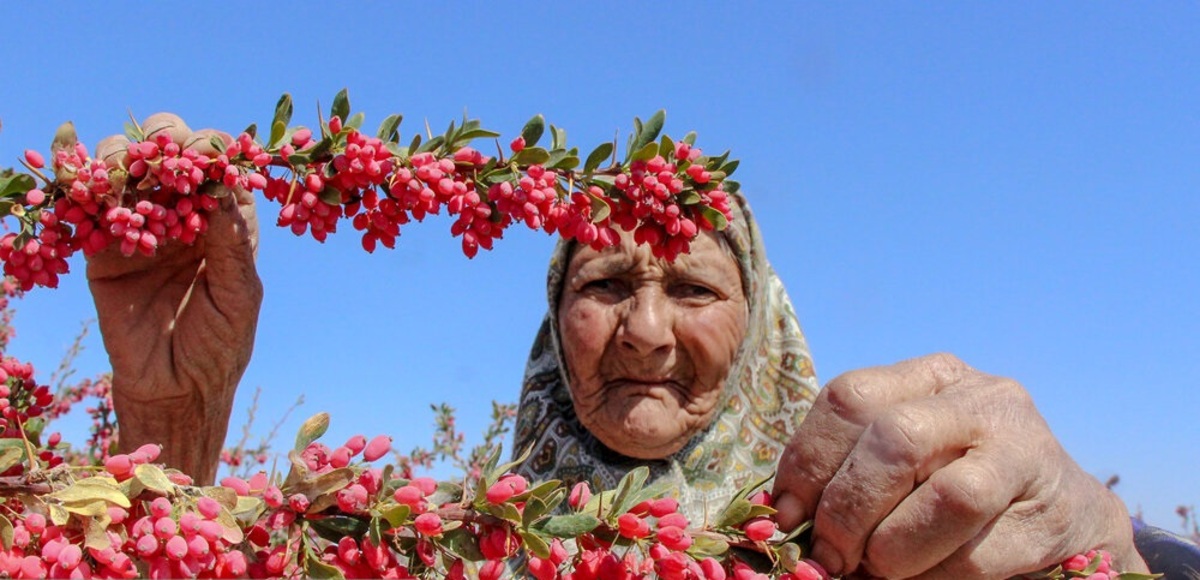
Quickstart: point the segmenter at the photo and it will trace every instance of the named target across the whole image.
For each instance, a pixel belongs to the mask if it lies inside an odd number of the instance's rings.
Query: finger
[[[96,158],[103,160],[108,167],[128,167],[129,163],[128,148],[130,144],[130,140],[124,135],[119,134],[110,136],[99,142],[96,148]]]
[[[193,149],[203,155],[210,157],[215,157],[221,154],[224,149],[219,149],[213,142],[214,138],[223,144],[223,148],[227,148],[234,143],[233,137],[227,133],[214,129],[206,129],[194,131],[183,144],[184,149]]]
[[[1039,525],[1033,520],[1042,519],[1035,514],[1034,502],[1019,502],[1003,515],[984,526],[976,536],[934,567],[914,577],[921,580],[949,580],[963,578],[1007,578],[1023,574],[1032,573],[1054,566],[1067,556],[1049,556],[1045,546],[1054,540],[1047,534],[1043,533],[1047,526]],[[1054,517],[1069,518],[1068,514],[1054,512]]]
[[[931,476],[897,506],[875,529],[867,543],[865,554],[867,570],[878,576],[893,578],[907,578],[931,569],[969,543],[991,522],[997,519],[1014,501],[1027,491],[1031,480],[1026,462],[1021,462],[1017,455],[1000,446],[982,447],[968,451],[966,455],[933,472]]]
[[[895,365],[858,370],[843,374],[826,385],[782,455],[773,491],[779,524],[784,529],[791,529],[813,516],[822,492],[848,456],[864,430],[878,415],[903,402],[931,395],[958,381],[972,369],[951,355],[932,355],[902,362]]]
[[[877,526],[930,474],[961,456],[981,439],[981,424],[971,410],[975,403],[971,397],[947,394],[939,397],[928,397],[900,404],[881,414],[864,431],[849,455],[822,493],[815,515],[813,557],[833,573],[854,570],[859,565],[868,541]]]
[[[182,146],[191,135],[192,131],[180,117],[174,114],[162,112],[151,115],[144,120],[141,127],[146,140],[153,140],[157,134],[164,132],[170,136],[172,142]]]

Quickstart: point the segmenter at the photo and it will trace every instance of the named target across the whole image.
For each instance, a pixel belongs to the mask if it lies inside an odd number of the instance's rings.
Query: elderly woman
[[[549,311],[532,350],[521,398],[515,447],[534,450],[520,470],[533,479],[559,478],[609,488],[632,467],[648,465],[655,480],[667,481],[693,522],[721,507],[738,487],[756,477],[776,472],[774,490],[781,526],[789,527],[814,517],[814,557],[834,573],[864,572],[883,577],[1004,577],[1039,569],[1095,547],[1111,551],[1120,570],[1146,571],[1125,506],[1065,453],[1018,383],[975,371],[952,356],[938,355],[842,375],[819,391],[808,350],[787,295],[767,261],[754,219],[739,197],[733,221],[725,233],[702,235],[678,261],[665,263],[625,236],[619,246],[600,252],[565,242],[554,251],[548,282]],[[149,441],[165,443],[163,460],[211,482],[237,384],[250,358],[262,289],[253,261],[257,230],[251,198],[227,199],[227,206],[211,219],[209,234],[194,247],[167,248],[154,260],[101,254],[89,260],[88,275],[113,368],[114,397],[127,450]],[[1147,556],[1165,544],[1148,542],[1140,545]]]

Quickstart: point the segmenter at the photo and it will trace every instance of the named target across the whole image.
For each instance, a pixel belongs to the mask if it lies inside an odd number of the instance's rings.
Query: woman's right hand
[[[250,359],[263,292],[254,261],[259,232],[252,193],[241,191],[222,196],[220,207],[209,214],[208,230],[190,247],[175,241],[159,248],[155,256],[122,256],[115,246],[88,258],[87,275],[98,313],[99,326],[113,369],[113,399],[120,427],[119,444],[124,453],[146,443],[163,444],[161,461],[192,476],[199,485],[213,481],[237,386]],[[158,113],[142,124],[146,135],[169,130],[175,143],[211,153],[210,131],[191,132],[178,116]],[[111,163],[123,159],[128,140],[118,135],[102,141],[95,154]]]

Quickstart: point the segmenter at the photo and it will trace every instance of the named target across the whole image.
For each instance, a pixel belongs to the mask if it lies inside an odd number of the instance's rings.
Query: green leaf
[[[683,137],[682,141],[687,143],[690,145],[694,146],[698,134],[694,131],[689,132]]]
[[[642,126],[638,133],[633,145],[633,149],[639,151],[644,147],[656,141],[663,127],[665,120],[665,110],[660,109],[651,116]]]
[[[306,557],[305,566],[305,576],[310,578],[323,579],[344,579],[344,576],[338,568],[324,562],[319,559],[314,552],[309,551]]]
[[[365,115],[361,111],[352,115],[344,124],[344,129],[349,128],[359,130],[365,121]]]
[[[649,469],[645,466],[639,466],[626,474],[620,481],[617,487],[610,519],[614,519],[624,513],[637,504],[635,494],[642,489],[649,475]]]
[[[214,135],[209,138],[209,143],[214,149],[220,153],[224,153],[226,149],[225,141],[218,136]]]
[[[309,517],[308,521],[317,533],[326,539],[335,542],[346,536],[359,538],[367,531],[367,523],[358,518],[341,515],[332,515],[318,518]]]
[[[553,168],[564,170],[573,170],[579,165],[580,161],[579,157],[572,155],[566,155],[559,160],[549,165]]]
[[[86,504],[101,500],[125,508],[131,507],[130,501],[119,489],[115,481],[102,477],[91,477],[76,481],[73,485],[53,493],[48,496],[65,504]]]
[[[785,535],[780,541],[783,542],[790,542],[812,528],[813,524],[813,520],[809,520],[803,522],[794,529]]]
[[[658,143],[649,143],[642,146],[633,153],[632,160],[635,161],[646,161],[655,157],[658,153]]]
[[[320,200],[332,206],[339,206],[342,202],[342,192],[336,188],[327,186],[320,192],[318,196]]]
[[[537,114],[526,123],[521,132],[521,135],[524,139],[526,148],[530,148],[536,145],[538,141],[544,133],[545,125],[545,121],[543,115]]]
[[[381,516],[387,521],[392,528],[398,528],[402,526],[406,523],[411,512],[411,508],[407,505],[403,504],[396,504],[380,512]]]
[[[737,169],[740,164],[740,160],[731,160],[720,167],[719,171],[723,173],[727,176],[732,174]]]
[[[134,474],[134,478],[139,482],[142,487],[156,492],[165,495],[172,493],[176,488],[175,484],[170,481],[161,467],[153,464],[142,464],[135,467]]]
[[[469,561],[481,561],[485,559],[478,546],[478,540],[464,527],[444,532],[440,544],[462,559]]]
[[[273,122],[282,122],[285,126],[290,123],[293,113],[293,102],[290,94],[284,93],[277,102]]]
[[[284,136],[288,124],[292,118],[293,108],[292,100],[290,94],[284,93],[280,98],[277,104],[271,126],[272,128],[269,143],[270,147],[277,145]]]
[[[308,156],[310,160],[316,160],[327,154],[332,149],[333,143],[333,138],[323,138],[311,147],[302,151],[301,154]]]
[[[14,529],[10,520],[0,513],[0,543],[6,551],[12,548],[14,536]]]
[[[399,114],[392,114],[385,118],[380,125],[377,133],[377,137],[382,140],[389,142],[397,142],[399,139],[399,126],[403,120],[403,116]]]
[[[675,146],[673,141],[666,135],[662,135],[659,145],[659,155],[660,155],[669,160],[673,158]]]
[[[295,167],[300,167],[309,164],[312,160],[312,156],[308,153],[297,153],[287,157],[288,163]]]
[[[526,165],[543,164],[550,160],[550,153],[545,149],[538,147],[528,147],[513,155],[511,161],[521,165]]]
[[[271,130],[268,147],[276,147],[284,137],[286,132],[286,124],[280,121],[274,121],[271,126]]]
[[[592,223],[600,223],[609,218],[611,211],[611,206],[604,200],[598,197],[588,193],[592,215],[591,219]]]
[[[16,465],[22,462],[26,452],[21,448],[13,446],[0,449],[0,472],[6,471]]]
[[[465,144],[468,141],[479,138],[492,138],[499,137],[500,133],[486,129],[476,128],[477,129],[464,130],[457,135],[457,140]]]
[[[525,530],[518,530],[518,534],[524,541],[526,548],[535,555],[540,558],[549,558],[550,554],[550,546],[546,541],[536,534]]]
[[[36,183],[33,177],[27,174],[19,173],[15,173],[9,176],[0,178],[0,197],[12,197],[23,196],[32,189],[36,188]]]
[[[301,452],[311,443],[321,437],[325,433],[329,426],[330,416],[328,412],[320,412],[306,420],[301,426],[297,434],[294,449],[297,452]]]
[[[785,543],[774,547],[773,549],[778,559],[787,572],[795,572],[798,563],[801,559],[803,555],[800,546],[794,543]]]
[[[732,180],[722,180],[722,186],[723,190],[731,194],[737,193],[740,189],[740,182]]]
[[[124,122],[124,133],[126,137],[130,139],[130,141],[139,142],[144,140],[144,134],[138,125],[131,122]]]
[[[590,532],[600,525],[601,521],[591,514],[578,513],[574,514],[553,516],[535,527],[541,532],[547,535],[560,538],[575,538],[585,533]]]
[[[698,203],[702,200],[700,196],[695,190],[687,189],[678,194],[676,198],[678,203],[681,205],[694,205]]]
[[[733,500],[719,515],[714,522],[717,528],[735,527],[746,521],[749,517],[752,505],[750,501],[740,498]]]
[[[252,139],[257,137],[257,124],[252,123],[245,128],[243,132],[248,134]]]
[[[422,136],[418,131],[414,136],[409,145],[408,150],[410,154],[414,154],[419,152],[422,141]]]
[[[583,171],[588,174],[596,169],[607,159],[611,156],[614,146],[610,141],[599,145],[589,154],[584,164]]]
[[[711,223],[717,231],[722,231],[727,227],[728,223],[727,218],[719,211],[711,207],[705,206],[700,208],[701,215]]]
[[[689,554],[698,559],[702,559],[706,557],[718,557],[729,551],[729,545],[725,540],[715,537],[704,535],[698,535],[693,537],[693,544],[685,551]]]
[[[350,113],[350,105],[348,97],[348,89],[343,88],[334,98],[331,108],[331,116],[338,116],[341,120],[346,121]]]
[[[552,138],[552,149],[556,149],[565,148],[567,135],[565,129],[558,128],[552,124],[550,125]]]

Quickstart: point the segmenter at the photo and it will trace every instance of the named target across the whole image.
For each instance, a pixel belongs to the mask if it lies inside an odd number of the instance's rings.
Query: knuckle
[[[918,363],[925,367],[932,376],[941,384],[948,384],[956,382],[965,375],[975,371],[959,358],[951,353],[942,352],[928,355],[917,359]]]
[[[990,492],[991,482],[995,479],[994,475],[986,473],[983,469],[972,468],[959,470],[952,475],[930,479],[931,489],[934,493],[934,509],[939,512],[948,514],[961,521],[970,521],[975,522],[988,517],[987,510],[981,501]]]
[[[867,432],[874,450],[883,460],[896,465],[915,466],[923,461],[930,423],[924,413],[910,407],[900,407],[882,415],[871,424]]]
[[[881,398],[881,392],[887,382],[881,379],[878,372],[872,369],[861,369],[845,373],[837,377],[828,383],[821,393],[832,411],[837,415],[848,420],[856,420],[875,407],[877,403]]]

